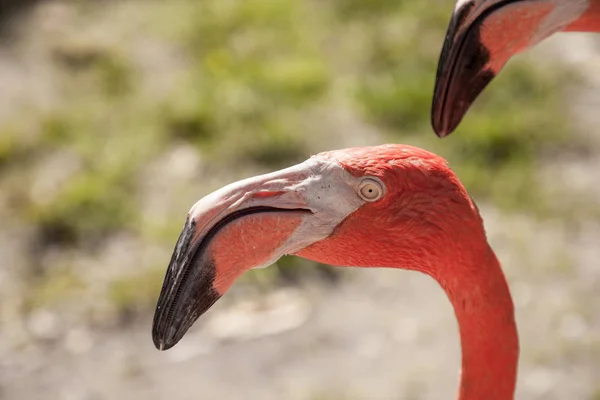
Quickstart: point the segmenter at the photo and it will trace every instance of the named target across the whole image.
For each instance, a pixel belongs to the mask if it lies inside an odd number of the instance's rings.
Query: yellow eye
[[[359,185],[358,193],[360,197],[364,200],[369,202],[373,202],[378,200],[382,197],[384,193],[384,189],[382,184],[377,180],[370,178],[365,178]]]

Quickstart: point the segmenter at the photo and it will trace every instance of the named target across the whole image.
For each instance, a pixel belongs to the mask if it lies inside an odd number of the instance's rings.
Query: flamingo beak
[[[289,244],[290,239],[306,217],[312,214],[302,195],[303,190],[297,188],[314,174],[310,163],[306,162],[281,171],[236,182],[206,196],[193,206],[188,215],[169,264],[155,312],[152,333],[155,346],[160,350],[166,350],[177,344],[194,322],[218,300],[239,276],[248,269],[270,265],[283,255],[294,252],[296,243]]]
[[[566,10],[559,10],[552,1],[510,0],[492,0],[486,1],[460,0],[452,16],[439,60],[431,112],[431,118],[433,129],[439,137],[445,137],[455,130],[473,103],[484,89],[500,72],[508,60],[516,54],[535,44],[552,33],[561,30],[572,15],[565,15]],[[564,18],[549,18],[553,12]]]
[[[483,21],[488,11],[482,12],[478,18],[472,17],[479,9],[472,0],[465,3],[454,11],[448,28],[439,60],[435,84],[431,114],[432,127],[437,135],[442,138],[453,132],[460,123],[473,102],[495,76],[496,72],[489,68],[490,52],[482,42],[480,33]]]

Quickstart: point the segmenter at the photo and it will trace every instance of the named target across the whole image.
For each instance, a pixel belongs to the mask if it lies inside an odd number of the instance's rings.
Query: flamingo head
[[[507,61],[514,55],[532,46],[552,34],[562,30],[584,13],[589,6],[590,0],[458,0],[450,20],[438,65],[431,115],[433,129],[439,137],[447,136],[456,129],[472,104],[479,95],[501,70]]]
[[[404,145],[385,145],[332,151],[319,154],[300,164],[275,172],[235,182],[204,197],[191,208],[169,264],[156,309],[153,326],[153,339],[157,349],[166,350],[175,345],[198,318],[213,305],[246,270],[270,265],[286,254],[294,254],[321,262],[343,266],[395,266],[404,257],[407,268],[427,268],[426,261],[411,264],[425,253],[443,247],[441,236],[447,234],[440,221],[465,217],[459,208],[478,216],[475,206],[443,159],[424,150]],[[392,240],[402,237],[402,243]]]

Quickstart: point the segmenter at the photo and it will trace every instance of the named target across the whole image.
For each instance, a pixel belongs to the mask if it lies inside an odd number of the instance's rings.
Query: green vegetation
[[[566,75],[545,65],[537,71],[516,59],[473,108],[457,133],[444,140],[437,139],[429,126],[429,110],[437,60],[452,3],[432,5],[419,0],[337,0],[328,2],[312,0],[181,0],[140,2],[129,0],[115,7],[114,21],[125,20],[131,29],[115,28],[114,39],[99,43],[89,40],[50,42],[53,69],[61,76],[59,91],[62,95],[50,111],[28,109],[0,127],[0,176],[3,180],[16,169],[28,171],[19,185],[31,184],[41,156],[60,151],[74,156],[78,165],[66,181],[46,197],[23,196],[15,211],[37,229],[47,245],[75,246],[98,241],[115,232],[124,230],[146,237],[141,208],[140,177],[146,167],[175,145],[191,145],[212,170],[271,170],[296,162],[325,149],[315,144],[315,136],[329,134],[324,131],[314,132],[306,128],[316,109],[328,113],[349,108],[362,121],[383,132],[381,141],[416,144],[446,156],[470,192],[479,200],[488,199],[506,208],[541,210],[534,172],[541,151],[563,147],[568,126],[559,97],[557,83]],[[111,299],[122,309],[151,306],[163,275],[149,271],[140,290],[138,278],[111,284]],[[159,57],[174,64],[157,75],[152,60],[140,59],[135,48],[140,39],[157,42]],[[179,231],[187,208],[175,208],[165,223],[156,229],[168,232]],[[279,270],[261,270],[257,274],[287,273],[307,267],[305,262],[287,258],[278,263]],[[203,186],[200,181],[195,189],[172,187],[192,203]],[[148,88],[166,74],[170,83],[152,93]],[[178,237],[153,233],[165,240],[163,245],[170,248]],[[34,304],[40,303],[55,289],[42,289]],[[65,38],[87,37],[77,26]],[[60,268],[47,273],[63,274]]]

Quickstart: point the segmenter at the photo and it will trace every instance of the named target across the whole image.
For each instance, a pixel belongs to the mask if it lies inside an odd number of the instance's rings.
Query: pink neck
[[[462,370],[459,393],[459,400],[474,400],[478,399],[499,400],[513,400],[516,382],[519,347],[512,300],[508,287],[500,266],[492,250],[488,245],[476,263],[457,265],[453,268],[447,268],[432,274],[445,290],[453,306],[459,324],[462,352]],[[446,272],[452,270],[451,274]]]
[[[372,266],[391,267],[416,270],[429,274],[442,286],[453,306],[459,324],[462,352],[462,370],[459,394],[459,400],[510,400],[514,398],[519,350],[518,338],[511,295],[499,263],[488,244],[479,217],[471,231],[464,220],[453,229],[449,227],[441,233],[434,229],[419,236],[412,236],[410,231],[402,231],[403,223],[393,224],[393,229],[399,229],[388,236],[392,241],[372,240],[387,236],[380,231],[383,224],[374,224],[372,230],[359,221],[342,223],[334,234],[324,241],[318,242],[296,254],[320,262],[341,266],[367,267]],[[360,248],[368,248],[369,252],[356,252]]]
[[[581,32],[600,32],[600,0],[590,0],[590,4],[589,7],[583,15],[578,19],[569,25],[564,31]]]

